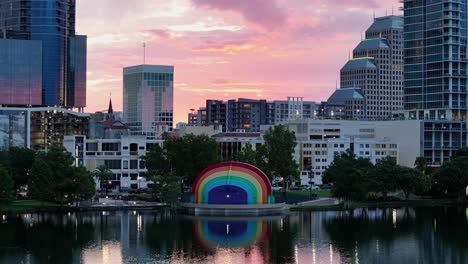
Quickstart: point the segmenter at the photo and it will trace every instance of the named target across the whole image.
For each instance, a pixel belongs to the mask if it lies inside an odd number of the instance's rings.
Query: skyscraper
[[[405,51],[404,82],[404,105],[411,118],[439,120],[447,119],[452,120],[466,120],[467,106],[467,0],[441,0],[437,1],[419,0],[404,1],[405,30],[404,37]]]
[[[375,18],[373,23],[367,30],[364,38],[353,51],[353,58],[347,62],[341,70],[341,88],[360,88],[365,97],[366,101],[365,113],[361,114],[364,118],[375,119],[391,118],[392,112],[403,110],[403,86],[403,18],[399,16],[384,16],[386,17]]]
[[[405,48],[404,59],[404,113],[407,118],[420,120],[424,123],[421,142],[421,148],[428,164],[435,165],[441,165],[450,158],[457,149],[467,146],[468,137],[466,116],[467,112],[467,22],[467,0],[404,0],[404,44]]]
[[[42,82],[41,105],[56,105],[81,108],[86,107],[86,36],[80,36],[75,34],[75,0],[27,0],[23,1],[13,0],[0,0],[0,38],[13,39],[28,41],[40,41],[42,55],[33,59],[42,61]],[[28,67],[23,61],[12,62],[23,67]],[[0,68],[0,76],[4,75],[5,68]]]
[[[145,134],[151,134],[156,132],[157,127],[161,126],[165,126],[172,130],[173,124],[173,115],[174,93],[173,85],[174,75],[174,66],[146,65],[138,65],[124,68],[123,73],[123,100],[124,122],[128,124],[133,132],[141,132]]]

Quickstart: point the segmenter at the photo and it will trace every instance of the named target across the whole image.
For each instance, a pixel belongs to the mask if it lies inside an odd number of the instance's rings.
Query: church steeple
[[[106,116],[106,120],[114,120],[115,118],[113,112],[112,101],[111,97],[109,101],[108,111]]]
[[[108,109],[108,114],[113,114],[112,100],[110,97]]]

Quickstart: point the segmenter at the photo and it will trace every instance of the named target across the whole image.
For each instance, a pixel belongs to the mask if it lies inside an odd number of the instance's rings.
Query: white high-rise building
[[[159,134],[163,129],[171,130],[173,126],[174,84],[174,66],[147,65],[131,66],[123,69],[123,102],[124,122],[129,125],[132,133],[146,135]]]

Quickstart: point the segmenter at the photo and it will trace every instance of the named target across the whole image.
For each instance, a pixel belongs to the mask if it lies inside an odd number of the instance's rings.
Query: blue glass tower
[[[75,0],[0,0],[0,38],[5,38],[40,41],[42,45],[42,91],[41,96],[43,105],[56,105],[82,108],[86,106],[86,37],[75,35]]]

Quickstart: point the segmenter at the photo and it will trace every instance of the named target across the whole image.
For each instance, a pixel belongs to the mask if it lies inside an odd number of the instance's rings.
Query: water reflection
[[[167,211],[145,212],[138,211],[122,212],[104,212],[53,214],[29,214],[1,216],[0,225],[0,263],[188,263],[393,263],[468,263],[468,245],[465,241],[468,234],[468,209],[452,207],[428,208],[362,209],[340,212],[317,212],[292,214],[285,217],[247,219],[196,218],[177,215]]]
[[[240,219],[236,220],[229,220],[220,218],[220,219],[211,220],[203,219],[197,219],[193,221],[193,233],[199,243],[203,245],[206,249],[211,250],[220,248],[224,248],[228,249],[233,248],[244,248],[255,244],[263,240],[267,240],[269,237],[270,224],[265,220],[244,220]]]

